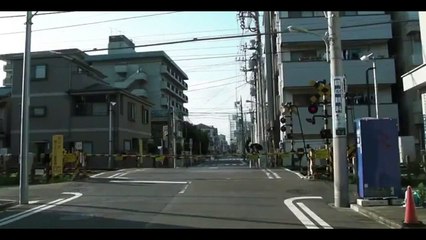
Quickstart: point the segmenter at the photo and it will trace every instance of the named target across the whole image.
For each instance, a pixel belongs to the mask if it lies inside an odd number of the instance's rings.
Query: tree
[[[202,131],[192,124],[188,122],[184,121],[183,124],[183,136],[185,140],[184,150],[189,152],[190,148],[189,143],[189,139],[192,139],[193,143],[193,154],[202,154],[207,154],[208,150],[209,142],[208,134],[207,133]],[[200,152],[200,143],[201,145],[201,153]]]

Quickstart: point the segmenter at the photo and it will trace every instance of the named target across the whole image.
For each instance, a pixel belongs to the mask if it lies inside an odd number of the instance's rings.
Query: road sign
[[[63,135],[53,135],[52,138],[53,147],[52,148],[52,175],[54,176],[61,175],[63,172]]]
[[[344,77],[339,76],[341,77],[335,77],[333,81],[334,86],[334,109],[335,113],[333,118],[334,128],[336,132],[334,133],[337,135],[346,135],[346,119],[345,98],[344,100],[345,94]]]
[[[83,143],[81,142],[75,142],[74,146],[76,150],[82,150],[83,148]]]

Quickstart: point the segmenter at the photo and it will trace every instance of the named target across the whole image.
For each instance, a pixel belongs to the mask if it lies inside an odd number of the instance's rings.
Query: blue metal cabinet
[[[395,119],[384,118],[380,119],[372,118],[360,118],[355,120],[355,125],[357,141],[357,155],[358,177],[358,191],[359,197],[364,198],[401,197],[401,182],[399,160],[398,137],[398,132],[397,123]]]

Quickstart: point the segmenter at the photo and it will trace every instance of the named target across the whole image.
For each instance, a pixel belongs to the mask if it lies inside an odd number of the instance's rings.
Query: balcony
[[[302,62],[283,62],[282,66],[284,75],[284,87],[297,87],[310,86],[310,81],[315,80],[330,79],[330,66],[327,62],[321,61],[304,61]],[[343,60],[343,69],[349,85],[364,85],[366,82],[366,70],[372,66],[372,62],[368,61],[366,62],[359,60]],[[376,75],[378,84],[392,84],[396,83],[394,59],[376,59]],[[373,84],[373,78],[370,72],[370,83]]]
[[[7,64],[3,66],[3,71],[5,72],[9,72],[13,71],[13,68],[11,64]]]
[[[188,116],[188,109],[187,108],[183,108],[182,111],[184,116]]]
[[[168,106],[169,105],[168,100],[167,98],[163,97],[162,97],[160,101],[160,105],[164,106]]]
[[[401,76],[403,81],[403,90],[406,91],[410,89],[418,89],[423,87],[426,86],[426,64],[423,64],[408,72]]]
[[[391,39],[392,37],[391,20],[390,15],[386,15],[369,15],[347,16],[341,17],[341,37],[342,41],[351,40],[366,40]],[[319,37],[311,34],[301,33],[288,33],[287,28],[289,25],[293,26],[302,27],[309,30],[312,29],[324,29],[315,31],[317,34],[323,35],[328,27],[326,18],[322,16],[320,17],[294,18],[281,18],[281,31],[286,32],[282,38],[282,44],[301,42],[309,42],[322,41]],[[359,27],[348,27],[356,25],[363,25]],[[385,24],[374,24],[377,23],[383,23]]]
[[[172,73],[172,70],[166,66],[161,66],[161,74],[163,74],[174,80],[179,86],[183,88],[183,90],[187,90],[188,89],[188,85],[181,79],[179,79],[177,74]]]
[[[188,97],[184,94],[178,94],[181,100],[185,103],[189,102],[188,101]]]

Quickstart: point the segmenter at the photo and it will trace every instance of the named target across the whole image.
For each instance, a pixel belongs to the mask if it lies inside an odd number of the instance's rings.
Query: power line
[[[240,77],[240,75],[236,75],[236,76],[229,77],[221,79],[214,80],[210,81],[197,84],[194,84],[190,86],[192,87],[202,85],[204,85],[210,83],[222,81],[231,79],[235,78]]]
[[[92,25],[97,24],[110,22],[127,20],[132,19],[140,18],[157,16],[162,15],[178,13],[178,11],[173,12],[163,13],[162,13],[146,15],[129,17],[124,18],[120,18],[107,20],[92,22],[87,23],[77,24],[62,26],[48,28],[32,30],[32,32],[37,32],[50,30],[54,30],[59,29],[76,27],[83,26]],[[21,31],[19,32],[14,32],[4,33],[0,33],[0,35],[9,35],[14,34],[25,33],[25,31]]]
[[[73,12],[71,11],[54,11],[56,12],[40,13],[39,13],[33,16],[39,16],[55,14],[66,13]],[[26,14],[22,14],[20,15],[12,15],[4,16],[0,16],[0,19],[15,18],[22,17],[26,17]]]
[[[257,36],[259,34],[248,34],[242,35],[238,34],[240,35],[230,35],[211,37],[197,38],[175,41],[165,42],[146,44],[133,46],[136,48],[145,47],[178,44],[182,43],[199,42],[204,41],[221,40],[239,38],[244,38]],[[415,20],[402,20],[398,21],[392,21],[372,23],[346,26],[342,26],[341,28],[351,28],[369,26],[386,24],[394,22],[415,22]],[[84,50],[80,52],[88,52],[105,51],[110,49],[108,48],[103,48],[101,49]],[[325,28],[320,28],[316,29],[309,29],[309,31],[326,30],[328,30]],[[280,33],[289,33],[288,29],[285,31],[278,31],[273,34]],[[133,48],[133,47],[123,47],[119,48],[114,48],[117,49],[124,49]],[[266,35],[266,33],[260,33],[260,35]]]
[[[235,82],[230,82],[232,83],[227,83],[219,85],[213,86],[211,86],[203,88],[188,90],[185,92],[190,92],[195,91],[208,89],[217,87],[221,87],[226,85],[235,84]]]

